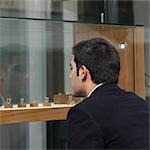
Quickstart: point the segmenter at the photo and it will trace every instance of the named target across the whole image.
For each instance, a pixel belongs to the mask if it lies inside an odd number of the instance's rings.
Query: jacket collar
[[[96,85],[90,92],[87,96],[87,97],[91,97],[89,96],[99,87],[103,85],[103,83],[99,83],[101,84]]]

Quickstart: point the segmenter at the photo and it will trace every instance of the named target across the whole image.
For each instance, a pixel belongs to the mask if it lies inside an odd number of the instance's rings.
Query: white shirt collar
[[[103,83],[99,83],[101,84],[96,85],[90,92],[87,97],[91,97],[90,96],[96,89],[102,85],[103,85]]]

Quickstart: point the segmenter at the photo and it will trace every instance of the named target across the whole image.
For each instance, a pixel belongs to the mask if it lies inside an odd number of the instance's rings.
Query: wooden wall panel
[[[145,79],[144,72],[145,74],[144,63],[144,28],[142,27],[136,27],[134,30],[134,58],[135,74],[135,93],[139,95],[144,98],[145,98]]]
[[[120,58],[121,70],[120,69],[119,83],[120,87],[128,91],[130,91],[134,92],[134,68],[133,45],[133,28],[128,28],[130,29],[124,29],[112,31],[113,33],[114,31],[114,44],[119,54]],[[119,46],[121,42],[125,42],[127,45],[127,46],[123,51]]]

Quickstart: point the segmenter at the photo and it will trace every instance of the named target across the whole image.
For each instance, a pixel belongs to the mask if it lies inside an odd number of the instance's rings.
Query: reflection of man
[[[124,91],[117,86],[119,73],[120,69],[120,62],[118,54],[113,46],[106,41],[100,38],[98,38],[85,41],[81,42],[73,47],[73,57],[71,63],[71,77],[72,87],[75,95],[82,94],[87,98],[82,102],[70,109],[68,116],[69,133],[68,148],[71,149],[137,149],[148,149],[149,141],[149,121],[148,106],[145,101],[133,93]]]
[[[5,66],[5,71],[4,94],[5,98],[11,97],[12,99],[12,103],[19,103],[19,99],[22,97],[26,98],[24,97],[27,95],[26,84],[26,80],[25,75],[26,77],[25,67],[26,63],[22,56],[23,56],[19,49],[18,51],[14,50],[13,45],[12,48],[11,46],[9,47],[11,51],[7,54],[7,60],[6,58],[3,62],[3,66]],[[21,149],[22,146],[24,146],[25,141],[20,139],[26,139],[26,133],[25,135],[26,129],[26,124],[12,124],[8,125],[1,125],[0,128],[0,150],[2,149],[3,150],[15,149],[16,150]],[[15,48],[16,50],[17,48],[17,47]],[[26,57],[25,54],[24,57]]]
[[[11,61],[9,66],[8,66],[6,74],[7,74],[6,79],[7,79],[6,83],[7,81],[7,95],[13,99],[13,103],[19,102],[18,101],[20,98],[25,96],[24,91],[25,93],[26,84],[25,75],[25,71],[23,67],[23,65],[21,61],[21,56],[20,54],[16,52],[17,53],[13,53],[11,57]]]

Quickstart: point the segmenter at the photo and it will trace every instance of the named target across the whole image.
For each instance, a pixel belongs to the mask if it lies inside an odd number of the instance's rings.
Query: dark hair
[[[74,60],[76,64],[77,70],[77,75],[79,75],[79,70],[82,65],[83,65],[89,70],[91,77],[92,81],[97,84],[102,83],[118,83],[118,79],[120,70],[120,59],[118,54],[115,48],[110,43],[105,40],[101,38],[95,38],[89,40],[83,41],[75,45],[72,52],[74,56]]]

